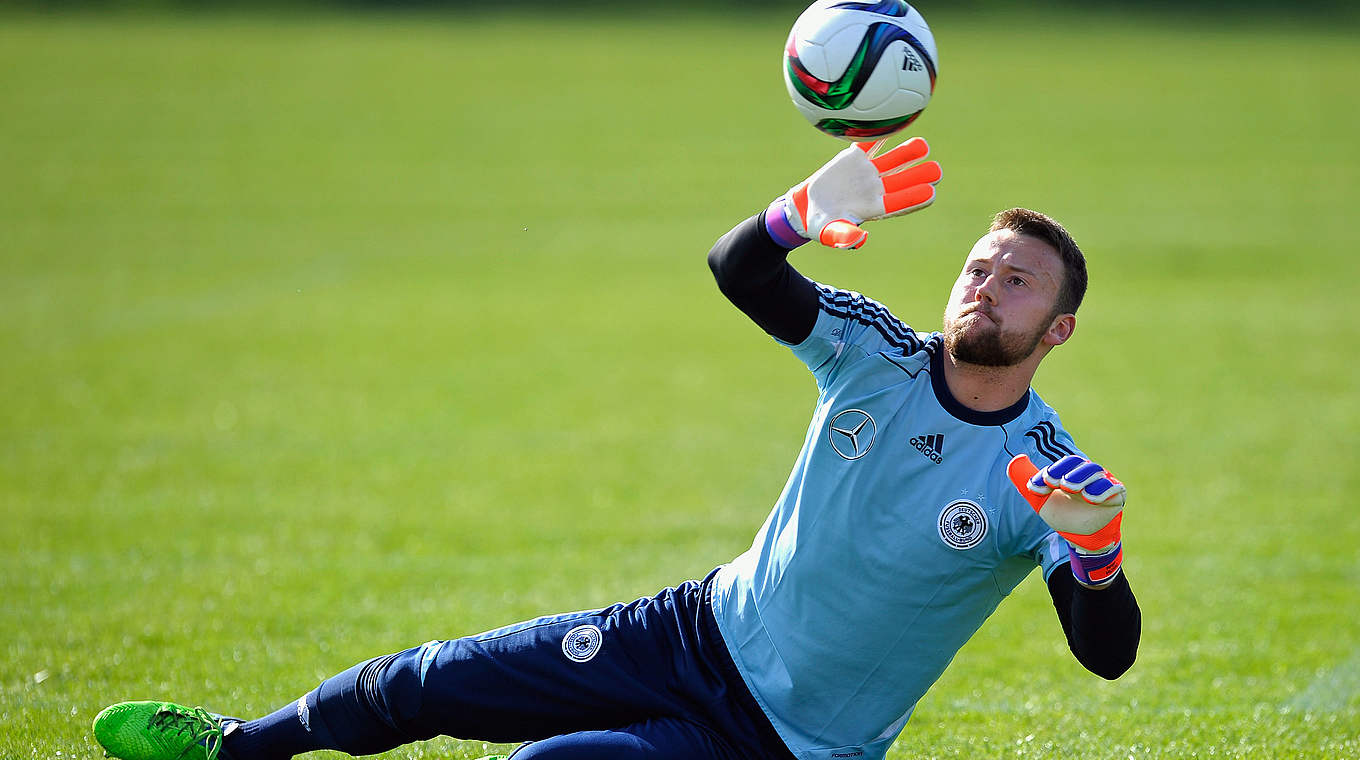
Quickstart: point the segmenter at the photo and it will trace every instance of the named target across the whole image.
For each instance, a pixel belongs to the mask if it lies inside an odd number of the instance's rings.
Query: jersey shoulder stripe
[[[832,316],[853,321],[875,329],[887,343],[908,353],[920,351],[925,345],[910,327],[896,317],[883,305],[858,293],[837,289],[816,283],[821,308]]]
[[[1031,439],[1039,453],[1055,462],[1066,456],[1074,454],[1073,450],[1066,446],[1059,440],[1056,429],[1052,422],[1048,420],[1041,420],[1023,435]]]

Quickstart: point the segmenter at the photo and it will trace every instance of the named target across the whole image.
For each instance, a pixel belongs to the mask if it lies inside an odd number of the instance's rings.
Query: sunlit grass
[[[0,495],[0,757],[96,757],[87,724],[106,702],[165,697],[244,716],[267,712],[363,657],[550,612],[602,605],[700,575],[744,549],[784,481],[814,398],[806,372],[720,298],[702,260],[713,239],[814,169],[839,146],[808,128],[787,103],[775,68],[788,18],[586,20],[581,17],[252,18],[0,17]],[[998,208],[1030,204],[1064,219],[1087,251],[1094,280],[1076,340],[1053,356],[1035,383],[1083,445],[1130,484],[1126,565],[1145,614],[1140,662],[1120,682],[1103,683],[1072,661],[1041,584],[1029,580],[966,647],[920,707],[891,757],[1338,757],[1360,755],[1360,632],[1354,624],[1360,526],[1353,513],[1360,418],[1353,209],[1360,196],[1355,36],[1298,26],[1205,28],[1107,17],[981,18],[932,13],[943,59],[937,99],[918,124],[946,169],[938,204],[917,217],[872,226],[870,244],[854,256],[804,248],[795,262],[812,276],[877,296],[920,329],[933,329],[959,258]],[[477,757],[482,745],[440,741],[391,753],[400,758]]]

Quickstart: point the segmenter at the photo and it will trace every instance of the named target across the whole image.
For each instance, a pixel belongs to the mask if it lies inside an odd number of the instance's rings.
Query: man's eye
[[[1022,278],[1018,277],[1011,277],[1010,280],[1011,284],[1019,286],[1025,285],[1026,283]]]

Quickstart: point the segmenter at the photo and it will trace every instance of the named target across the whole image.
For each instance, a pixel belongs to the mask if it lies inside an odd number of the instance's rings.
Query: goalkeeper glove
[[[799,239],[816,239],[824,245],[845,249],[858,249],[868,238],[860,223],[909,213],[930,205],[935,197],[935,185],[941,178],[941,169],[937,161],[919,162],[929,154],[929,147],[924,139],[917,136],[877,157],[873,155],[886,141],[860,142],[841,151],[810,177],[773,202],[765,215],[773,235],[779,220],[785,221]]]
[[[1078,582],[1093,588],[1105,587],[1117,577],[1122,563],[1121,521],[1126,492],[1124,485],[1101,466],[1080,456],[1069,455],[1040,471],[1025,454],[1012,458],[1007,469],[1008,476],[1020,494],[1049,526],[1067,541],[1071,558],[1071,569]]]

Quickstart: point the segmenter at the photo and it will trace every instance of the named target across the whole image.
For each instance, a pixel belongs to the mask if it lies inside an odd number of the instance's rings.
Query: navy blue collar
[[[946,350],[941,339],[936,351],[931,352],[930,373],[933,390],[938,402],[951,415],[964,422],[981,426],[1000,426],[1012,421],[1021,415],[1028,407],[1030,394],[1028,390],[1013,404],[1003,409],[987,412],[971,409],[956,399],[947,386],[945,375],[943,355]]]

